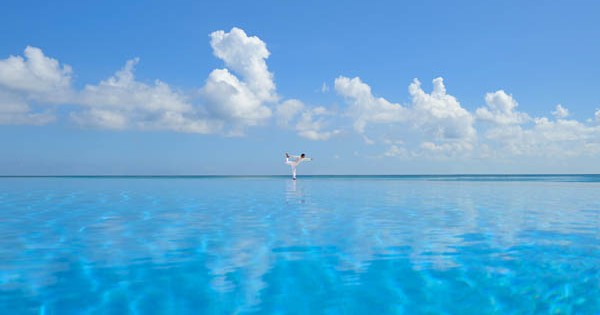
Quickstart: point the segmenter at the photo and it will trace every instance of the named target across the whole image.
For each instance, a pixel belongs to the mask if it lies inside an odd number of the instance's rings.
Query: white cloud
[[[296,99],[291,99],[279,104],[276,108],[276,114],[275,114],[277,122],[280,126],[287,126],[304,108],[304,104],[300,101]]]
[[[404,106],[390,102],[383,98],[374,97],[370,87],[358,78],[351,79],[340,76],[336,81],[336,91],[349,102],[348,116],[353,118],[356,131],[365,137],[368,133],[365,128],[369,124],[385,124],[389,126],[409,126],[417,133],[408,137],[410,144],[418,143],[418,147],[407,145],[389,147],[383,156],[411,156],[452,157],[472,155],[482,158],[491,158],[511,156],[550,156],[555,158],[590,155],[600,151],[600,126],[591,126],[578,121],[565,119],[569,114],[567,109],[559,105],[553,113],[558,119],[554,121],[544,117],[532,119],[528,114],[517,111],[518,103],[514,98],[502,90],[485,94],[486,107],[477,108],[475,116],[463,107],[453,95],[448,95],[442,78],[433,79],[433,89],[430,94],[423,90],[419,81],[415,79],[409,87],[412,104]],[[475,117],[480,121],[493,123],[487,130],[484,138],[478,140]],[[600,122],[600,109],[594,114]]]
[[[388,157],[392,157],[407,158],[411,156],[411,153],[405,148],[401,146],[395,145],[397,144],[392,144],[386,152],[384,152],[384,156]]]
[[[392,103],[383,98],[377,98],[371,92],[370,86],[362,82],[360,78],[356,77],[351,79],[346,77],[341,76],[335,79],[335,90],[350,103],[350,107],[348,113],[354,120],[354,129],[359,133],[364,133],[368,123],[388,123],[405,121],[410,118],[408,111],[401,105]]]
[[[62,98],[56,98],[70,89],[71,77],[71,67],[67,65],[60,65],[57,60],[45,56],[41,49],[35,47],[27,46],[24,52],[25,58],[18,56],[11,56],[6,59],[0,61],[0,86],[10,90],[29,93],[40,98],[44,101],[50,100],[62,100]]]
[[[269,105],[274,105],[279,99],[274,81],[266,63],[269,53],[264,42],[255,36],[248,36],[240,28],[232,28],[230,32],[217,31],[210,34],[210,42],[214,55],[223,60],[227,68],[212,70],[201,90],[201,99],[191,98],[189,94],[172,89],[167,83],[157,80],[151,84],[137,81],[134,75],[134,68],[139,59],[129,60],[123,68],[107,79],[95,84],[88,84],[82,91],[73,91],[71,87],[71,68],[45,56],[39,48],[29,47],[25,48],[25,57],[12,56],[0,61],[0,92],[11,96],[11,108],[15,107],[13,99],[18,99],[20,103],[27,101],[79,105],[83,107],[68,115],[78,124],[100,128],[115,129],[159,129],[185,132],[243,134],[245,127],[264,124],[273,115]],[[30,112],[20,115],[19,122],[24,122],[26,117],[32,117],[31,123],[50,121]],[[8,111],[9,101],[0,99],[0,106],[6,107],[4,112]],[[26,104],[19,106],[20,110],[31,107]],[[11,117],[4,114],[4,124]]]
[[[153,84],[147,84],[136,80],[134,74],[134,67],[138,62],[138,58],[128,61],[124,67],[112,76],[96,85],[88,85],[81,91],[78,99],[79,103],[89,109],[71,113],[71,118],[80,125],[109,129],[168,130],[186,132],[205,133],[213,133],[219,131],[222,127],[220,122],[210,120],[203,115],[202,109],[192,105],[184,94],[173,90],[169,85],[157,79]]]
[[[28,104],[20,98],[5,92],[0,91],[0,125],[8,124],[17,125],[27,124],[32,125],[43,125],[55,120],[55,116],[48,112],[33,112]]]
[[[157,79],[152,85],[135,80],[134,69],[139,59],[129,60],[124,67],[112,76],[96,85],[87,85],[80,94],[79,103],[90,108],[88,110],[71,114],[72,119],[82,125],[112,129],[156,129],[202,133],[215,133],[222,132],[232,135],[242,135],[246,127],[263,124],[273,113],[266,103],[278,101],[272,74],[268,70],[266,63],[269,53],[264,42],[257,37],[248,37],[242,29],[234,28],[228,33],[221,31],[213,32],[210,36],[214,55],[223,60],[226,66],[241,76],[242,80],[227,69],[216,69],[211,72],[201,90],[201,99],[193,99],[187,94],[173,89],[167,84]]]
[[[165,83],[157,80],[151,85],[140,82],[135,80],[134,67],[140,61],[137,58],[127,61],[123,68],[107,79],[102,81],[97,85],[86,85],[81,94],[80,102],[84,105],[92,107],[98,107],[129,111],[140,110],[146,112],[154,112],[173,111],[180,112],[191,111],[192,107],[187,101],[184,95],[174,91]]]
[[[568,110],[559,104],[552,113],[556,120],[551,120],[546,117],[530,118],[527,114],[516,111],[517,103],[511,96],[501,90],[494,93],[486,93],[486,100],[489,110],[481,107],[477,111],[477,115],[480,120],[493,121],[494,125],[486,131],[485,136],[486,143],[482,143],[481,147],[485,147],[486,152],[482,152],[482,156],[499,156],[503,157],[516,156],[534,156],[556,158],[561,158],[593,154],[600,151],[600,127],[588,125],[576,120],[564,119],[570,115]],[[526,122],[534,123],[527,126]]]
[[[326,130],[331,123],[331,117],[336,114],[328,110],[324,107],[320,106],[314,107],[306,107],[301,101],[294,99],[290,99],[277,106],[276,115],[277,122],[280,127],[286,128],[293,127],[299,136],[312,140],[327,140],[341,132],[339,129],[330,130]]]
[[[460,141],[454,142],[446,142],[437,144],[433,142],[428,141],[421,143],[420,148],[425,152],[429,153],[433,153],[438,157],[449,155],[459,155],[465,152],[473,150],[473,144],[469,142]]]
[[[422,89],[419,81],[415,79],[409,86],[409,92],[412,98],[411,106],[407,107],[393,103],[383,98],[377,98],[372,94],[370,86],[362,82],[358,77],[351,79],[344,77],[338,77],[335,81],[336,91],[345,98],[350,105],[348,115],[354,119],[354,128],[359,134],[364,134],[367,124],[395,124],[399,126],[408,126],[417,131],[428,142],[441,144],[446,143],[453,143],[446,145],[440,145],[441,148],[469,150],[473,147],[471,143],[476,140],[476,131],[473,126],[473,117],[468,111],[461,107],[460,103],[451,95],[447,94],[442,78],[433,79],[433,91],[429,94]]]
[[[213,32],[210,36],[214,55],[224,61],[227,67],[241,75],[247,88],[253,93],[258,100],[275,102],[278,98],[275,89],[275,85],[273,81],[273,75],[268,70],[266,60],[270,54],[262,40],[255,36],[247,36],[245,32],[241,29],[234,27],[227,33],[221,30]]]
[[[70,117],[76,122],[81,125],[107,129],[116,129],[114,130],[125,129],[128,125],[128,119],[125,114],[114,110],[98,109],[94,108],[89,110],[80,112],[74,112],[70,113]]]
[[[538,135],[537,136],[542,139],[549,142],[566,141],[571,141],[586,140],[591,138],[596,130],[597,128],[589,127],[575,120],[569,120],[559,119],[555,121],[551,121],[544,117],[542,118],[536,118],[534,130]]]
[[[179,90],[162,81],[145,82],[136,79],[134,71],[139,59],[128,60],[124,67],[108,78],[77,91],[72,86],[73,73],[70,67],[44,54],[41,49],[28,46],[22,56],[11,56],[0,60],[0,124],[45,124],[55,120],[55,107],[68,104],[75,107],[66,107],[67,116],[79,125],[107,129],[166,130],[207,134],[214,133],[241,135],[247,128],[266,124],[273,116],[278,126],[293,130],[301,137],[313,140],[326,140],[341,133],[346,123],[350,124],[364,142],[371,145],[385,144],[388,148],[384,155],[390,157],[456,156],[462,154],[491,158],[511,156],[538,156],[565,157],[600,154],[600,109],[585,123],[569,118],[569,110],[558,104],[552,112],[553,118],[541,117],[533,118],[518,109],[517,101],[502,89],[484,94],[485,106],[478,108],[472,113],[465,109],[455,97],[447,93],[443,78],[434,78],[432,92],[425,92],[416,78],[409,86],[410,101],[406,104],[395,103],[373,93],[371,87],[358,77],[352,78],[341,76],[335,79],[333,88],[349,104],[345,110],[333,110],[320,106],[307,106],[298,99],[282,100],[277,92],[273,74],[269,71],[267,63],[270,53],[265,42],[255,36],[249,36],[240,28],[233,28],[228,32],[222,30],[210,33],[210,44],[216,57],[223,61],[224,67],[210,72],[203,86],[191,93]],[[324,82],[320,90],[324,93],[330,89]],[[393,142],[385,139],[402,139],[406,142]],[[485,136],[478,137],[478,130]]]
[[[54,121],[55,117],[49,110],[43,111],[36,110],[34,104],[44,105],[50,103],[54,104],[69,101],[72,96],[71,89],[71,68],[67,65],[60,65],[58,61],[45,56],[40,48],[27,46],[24,52],[24,56],[13,56],[0,60],[0,124],[23,124],[42,125]]]
[[[295,128],[299,136],[312,140],[327,140],[333,136],[338,134],[342,131],[336,129],[334,130],[324,130],[327,125],[328,125],[324,118],[325,117],[333,114],[323,107],[316,107],[302,112],[298,121],[296,124]]]
[[[259,124],[271,116],[272,113],[270,108],[263,105],[262,101],[242,82],[235,76],[230,73],[227,69],[220,69],[212,71],[203,89],[203,96],[208,105],[210,113],[219,119],[229,122],[240,127],[247,126],[253,126]]]
[[[483,107],[476,110],[476,116],[479,120],[492,122],[499,125],[516,124],[524,123],[530,120],[530,117],[524,113],[516,111],[518,104],[514,98],[503,90],[499,90],[492,93],[486,93],[485,97],[485,101],[487,105],[487,108]]]
[[[496,156],[536,156],[556,158],[560,158],[595,154],[600,152],[600,127],[587,125],[575,120],[558,119],[553,121],[545,117],[535,118],[531,127],[527,128],[517,125],[506,125],[490,129],[486,134],[486,139],[491,140],[490,147],[492,148],[496,147]]]
[[[272,116],[272,111],[268,104],[277,102],[279,98],[276,92],[276,87],[273,79],[273,75],[268,69],[266,61],[270,54],[264,42],[255,36],[248,36],[243,30],[234,27],[228,34],[222,30],[214,32],[210,35],[214,55],[223,60],[229,69],[215,69],[210,73],[205,85],[201,90],[209,113],[224,123],[232,125],[234,133],[241,134],[246,126],[255,126],[263,123]],[[230,69],[240,75],[241,79],[229,71]]]
[[[556,110],[552,112],[552,115],[556,117],[557,119],[561,119],[566,117],[569,116],[570,113],[569,113],[568,109],[564,108],[561,104],[558,104],[555,109]]]
[[[442,78],[438,77],[433,80],[433,91],[429,94],[425,93],[421,88],[420,83],[416,78],[409,86],[409,92],[412,98],[413,123],[419,128],[429,134],[432,139],[439,141],[462,141],[470,142],[476,139],[476,131],[473,125],[474,120],[472,116],[466,109],[462,108],[460,104],[454,96],[447,94]],[[463,146],[466,148],[470,146]]]
[[[370,145],[376,144],[375,143],[375,141],[363,134],[362,137],[363,140],[365,144]]]

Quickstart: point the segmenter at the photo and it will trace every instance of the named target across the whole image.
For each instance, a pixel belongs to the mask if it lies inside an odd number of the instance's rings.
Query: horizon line
[[[455,174],[312,174],[300,175],[297,177],[441,177],[464,176],[599,176],[600,173],[471,173],[457,173]],[[71,174],[53,175],[30,175],[0,175],[0,178],[66,178],[89,177],[102,177],[111,178],[134,177],[162,177],[167,178],[180,177],[199,178],[204,177],[223,178],[230,177],[234,178],[247,177],[289,177],[292,175],[274,174],[263,174],[243,175],[239,174],[235,175],[229,174],[205,175],[199,174],[188,175],[166,174],[122,174],[118,175],[112,174],[83,174],[75,175]]]

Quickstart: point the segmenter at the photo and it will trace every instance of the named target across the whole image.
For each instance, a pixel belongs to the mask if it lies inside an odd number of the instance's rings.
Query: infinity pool
[[[348,177],[302,177],[295,182],[286,177],[150,177],[0,178],[0,314],[596,314],[600,313],[600,176],[464,176]]]

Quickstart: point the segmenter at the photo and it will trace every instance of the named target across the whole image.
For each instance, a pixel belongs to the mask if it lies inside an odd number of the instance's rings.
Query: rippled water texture
[[[600,314],[600,178],[596,176],[450,176],[446,177],[302,177],[296,183],[285,177],[181,178],[0,178],[0,314],[15,314],[397,314]]]

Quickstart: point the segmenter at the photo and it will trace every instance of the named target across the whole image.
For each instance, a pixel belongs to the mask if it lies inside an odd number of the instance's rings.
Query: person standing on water
[[[286,159],[285,163],[291,166],[292,172],[292,179],[296,181],[296,168],[301,162],[306,161],[311,161],[312,159],[311,158],[307,158],[303,152],[300,156],[291,156],[287,153],[285,153]]]

